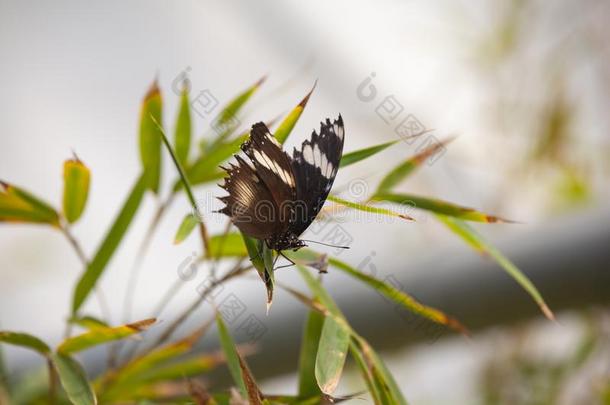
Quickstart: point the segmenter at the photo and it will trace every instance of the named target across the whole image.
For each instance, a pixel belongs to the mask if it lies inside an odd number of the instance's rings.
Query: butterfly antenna
[[[336,245],[328,244],[321,242],[310,240],[301,239],[303,240],[301,241],[312,243],[314,243],[326,246],[343,249],[348,249],[351,247],[347,246],[340,246]]]

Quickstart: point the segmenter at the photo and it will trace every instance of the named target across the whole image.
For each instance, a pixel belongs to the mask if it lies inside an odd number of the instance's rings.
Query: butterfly
[[[331,189],[337,173],[342,154],[344,142],[344,127],[341,115],[331,123],[329,119],[321,123],[319,134],[314,130],[310,138],[302,143],[300,150],[294,149],[292,157],[288,155],[263,122],[252,125],[249,138],[240,146],[246,156],[234,155],[237,163],[232,164],[227,168],[220,166],[228,175],[221,187],[227,191],[228,195],[218,199],[226,204],[219,212],[229,216],[233,224],[246,235],[263,241],[268,248],[280,252],[288,249],[297,250],[307,244],[298,237],[309,227],[321,210]]]

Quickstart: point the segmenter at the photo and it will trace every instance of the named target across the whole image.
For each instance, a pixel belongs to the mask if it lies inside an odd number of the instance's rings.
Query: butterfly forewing
[[[275,219],[283,230],[287,229],[291,216],[292,204],[296,198],[296,184],[290,157],[282,150],[281,146],[270,132],[264,123],[261,122],[254,125],[250,133],[250,139],[242,145],[242,149],[252,162],[258,175],[267,187],[271,194],[275,203],[279,209],[279,216]]]
[[[277,225],[273,219],[277,216],[278,209],[269,190],[257,174],[256,170],[236,154],[237,165],[232,164],[226,169],[228,176],[222,186],[230,195],[218,198],[227,205],[219,211],[229,216],[234,225],[247,235],[262,240],[269,238],[278,231]]]
[[[320,133],[313,132],[310,140],[304,141],[300,151],[294,149],[292,164],[294,176],[296,180],[296,187],[297,199],[295,220],[289,227],[298,236],[307,229],[321,209],[332,187],[342,154],[344,139],[344,128],[342,119],[340,115],[332,124],[328,118],[325,123],[321,123]]]

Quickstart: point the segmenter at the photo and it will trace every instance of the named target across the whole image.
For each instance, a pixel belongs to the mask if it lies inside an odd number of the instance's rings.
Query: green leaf
[[[267,311],[270,307],[273,299],[274,282],[273,265],[273,251],[266,246],[266,244],[259,240],[249,237],[242,233],[241,233],[243,242],[251,261],[257,272],[265,284],[267,295]]]
[[[401,140],[396,140],[385,143],[344,154],[341,159],[339,167],[343,168],[372,156],[399,142]]]
[[[536,288],[526,275],[521,272],[516,266],[497,249],[489,243],[469,225],[462,220],[436,214],[437,218],[452,231],[461,238],[469,245],[477,251],[483,254],[488,255],[492,258],[518,283],[523,287],[538,305],[545,316],[551,320],[554,320],[554,315]]]
[[[184,166],[187,162],[190,148],[191,138],[191,117],[188,90],[187,86],[184,86],[182,90],[179,109],[175,128],[174,147],[178,161]]]
[[[322,392],[331,396],[336,389],[340,379],[347,355],[350,339],[350,330],[330,317],[326,317],[323,326],[319,342],[315,365],[315,377]]]
[[[248,255],[248,252],[241,233],[235,232],[229,232],[231,233],[215,235],[210,238],[210,256],[215,258],[232,257],[244,257]]]
[[[309,99],[316,86],[317,81],[309,92],[289,114],[287,115],[274,132],[274,136],[280,144],[284,143],[290,134],[300,117],[303,111],[306,106]]]
[[[78,317],[71,317],[69,320],[70,323],[77,325],[85,329],[94,329],[100,327],[110,327],[107,323],[95,317],[91,316],[82,316]]]
[[[377,207],[369,205],[357,203],[345,200],[333,195],[329,195],[327,198],[328,200],[347,207],[361,211],[370,213],[396,217],[407,220],[412,220],[414,219],[405,214],[401,214],[391,210],[385,208]]]
[[[315,377],[315,365],[322,328],[325,319],[323,315],[316,311],[310,310],[304,327],[299,360],[299,389],[298,393],[300,398],[308,398],[314,396],[319,396],[321,392],[317,384]]]
[[[143,169],[147,174],[148,184],[148,188],[157,193],[160,181],[161,169],[161,138],[159,134],[159,128],[155,122],[162,122],[162,97],[156,79],[143,100],[141,108],[139,137],[140,155]]]
[[[76,314],[91,291],[117,248],[121,242],[139,207],[148,182],[146,174],[142,174],[133,187],[121,210],[97,251],[93,259],[89,264],[78,282],[73,295],[72,310],[72,315]]]
[[[220,173],[220,178],[224,177],[224,173],[218,170],[218,166],[239,151],[239,147],[248,137],[250,133],[244,133],[232,140],[226,140],[220,141],[211,147],[208,152],[200,157],[190,166],[186,170],[187,177],[191,183],[195,185],[211,180],[215,173]],[[180,188],[181,184],[177,183],[174,187],[175,191]]]
[[[376,201],[385,201],[399,204],[412,208],[424,210],[468,221],[491,223],[502,222],[509,223],[513,221],[486,214],[473,209],[461,206],[438,199],[419,196],[410,194],[400,193],[378,193],[371,198]]]
[[[87,201],[90,181],[90,170],[76,157],[73,159],[65,161],[64,166],[64,173],[63,212],[64,216],[69,223],[73,223],[79,219],[83,212]]]
[[[178,229],[175,236],[174,240],[174,244],[178,244],[185,240],[192,232],[199,222],[197,217],[191,213],[185,216]]]
[[[51,350],[48,345],[38,338],[32,335],[26,333],[6,331],[0,331],[0,342],[8,343],[9,344],[31,349],[38,352],[44,356],[48,356],[50,354]]]
[[[220,313],[216,313],[216,318],[221,345],[225,354],[228,367],[234,382],[237,386],[243,396],[247,396],[246,386],[242,376],[240,364],[239,355],[237,351],[233,340],[224,322]]]
[[[59,215],[51,206],[28,192],[16,186],[0,181],[0,222],[11,222],[42,223],[59,227]]]
[[[97,404],[97,400],[94,392],[88,381],[86,374],[81,365],[69,356],[58,353],[53,353],[52,359],[59,376],[62,385],[68,397],[73,404],[78,405],[90,405]]]
[[[147,384],[155,382],[184,379],[186,377],[192,377],[207,373],[223,362],[223,358],[217,355],[214,354],[210,355],[198,355],[194,357],[190,357],[184,360],[145,371],[140,374],[139,378],[142,382]]]
[[[66,339],[58,346],[57,351],[63,354],[70,354],[85,350],[98,345],[121,339],[140,333],[148,328],[157,321],[152,318],[116,327],[110,327],[98,326],[82,334]]]
[[[450,139],[432,144],[414,156],[408,159],[396,167],[383,178],[378,187],[377,192],[382,192],[389,191],[405,179],[425,162],[429,158],[445,148],[446,145],[454,139],[450,137]]]
[[[422,304],[408,294],[389,285],[378,279],[368,275],[335,258],[330,258],[329,263],[336,268],[361,281],[391,300],[397,303],[406,309],[433,322],[444,325],[458,332],[467,334],[467,330],[460,322],[437,309]]]
[[[406,405],[407,403],[395,380],[381,359],[364,338],[356,335],[353,340],[351,346],[353,354],[357,350],[356,358],[364,378],[368,386],[374,387],[371,391],[377,404],[400,405]],[[362,369],[362,366],[366,367],[366,371]],[[361,360],[363,364],[360,364]]]
[[[226,124],[234,118],[244,105],[250,98],[260,87],[263,83],[267,77],[262,77],[253,85],[238,95],[227,104],[219,114],[217,118],[218,123],[222,124]]]
[[[221,343],[229,369],[234,381],[243,397],[248,397],[250,404],[261,404],[262,395],[251,374],[246,364],[237,351],[233,340],[224,322],[220,313],[216,313],[216,319]]]

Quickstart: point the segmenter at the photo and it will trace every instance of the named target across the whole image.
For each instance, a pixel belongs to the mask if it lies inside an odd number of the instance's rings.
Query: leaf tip
[[[300,107],[304,109],[308,102],[310,97],[315,89],[317,85],[318,79],[316,79],[312,88],[311,89],[300,102],[298,105],[298,107]]]

